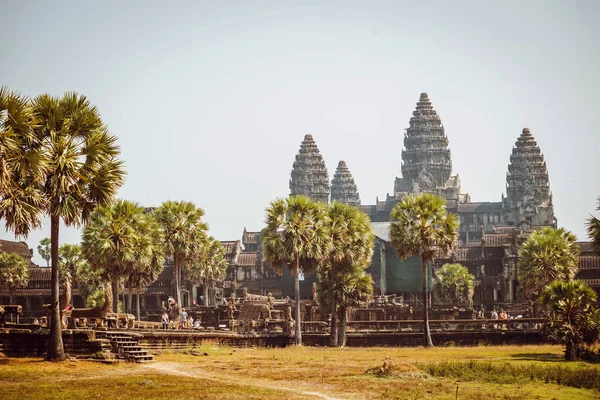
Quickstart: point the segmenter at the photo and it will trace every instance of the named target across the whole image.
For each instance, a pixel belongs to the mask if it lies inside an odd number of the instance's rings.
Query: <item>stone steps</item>
[[[110,343],[113,352],[116,353],[117,357],[136,363],[153,361],[153,355],[148,354],[148,350],[143,348],[143,346],[139,345],[138,340],[131,334],[120,332],[113,332],[97,331],[97,336],[100,340],[107,339]]]

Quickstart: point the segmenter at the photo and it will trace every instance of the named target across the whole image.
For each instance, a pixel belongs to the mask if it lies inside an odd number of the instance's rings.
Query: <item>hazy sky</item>
[[[129,177],[118,195],[153,207],[168,199],[192,201],[205,209],[212,236],[222,240],[240,239],[242,229],[261,230],[265,208],[272,199],[289,195],[289,178],[295,156],[305,133],[312,133],[332,176],[339,160],[346,160],[359,188],[363,204],[369,204],[393,191],[394,178],[400,174],[403,133],[422,90],[427,91],[446,129],[453,160],[453,172],[460,175],[463,192],[470,193],[473,201],[499,201],[505,188],[507,167],[512,147],[524,126],[530,128],[546,159],[558,222],[585,240],[585,220],[595,208],[595,199],[600,193],[600,118],[600,1],[472,1],[237,1],[176,2],[154,1],[0,1],[0,83],[31,97],[46,92],[56,95],[72,90],[87,95],[99,108],[107,125],[119,139]],[[79,243],[79,231],[62,229],[61,243]],[[50,232],[49,225],[26,240],[33,249]],[[13,239],[12,233],[1,232],[0,238]],[[44,263],[36,252],[35,262]]]

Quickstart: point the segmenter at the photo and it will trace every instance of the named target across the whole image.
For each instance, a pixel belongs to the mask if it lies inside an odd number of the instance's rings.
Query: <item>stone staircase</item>
[[[138,343],[138,339],[131,334],[126,332],[116,332],[98,331],[95,336],[100,339],[106,339],[110,340],[112,350],[117,356],[117,358],[139,363],[153,361],[153,356],[149,354],[147,350],[143,349],[141,345]]]

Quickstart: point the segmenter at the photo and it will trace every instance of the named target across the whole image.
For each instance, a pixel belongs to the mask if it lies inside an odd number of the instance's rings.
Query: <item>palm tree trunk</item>
[[[139,291],[136,295],[136,317],[139,322],[141,319],[140,314],[141,316],[140,309],[140,296]]]
[[[331,278],[331,296],[330,300],[331,304],[331,322],[329,343],[331,347],[337,346],[338,340],[337,314],[337,310],[336,303],[337,297],[335,291],[335,277],[333,263],[330,273],[331,273],[330,280]]]
[[[433,347],[433,345],[430,332],[428,310],[429,306],[428,297],[428,284],[427,261],[425,258],[422,258],[423,278],[423,305],[424,309],[423,313],[424,339],[425,347]]]
[[[129,282],[128,297],[128,312],[129,314],[133,314],[133,293],[132,282],[130,278]]]
[[[119,293],[119,278],[117,273],[113,274],[112,284],[112,288],[113,302],[112,306],[113,310],[114,313],[118,313]]]
[[[294,273],[294,280],[296,303],[296,320],[295,333],[296,345],[300,346],[302,345],[301,324],[300,296],[299,271],[300,265],[300,261],[298,255],[296,258],[296,267]]]
[[[179,260],[176,254],[174,256],[174,273],[175,277],[176,293],[176,299],[177,303],[181,308],[181,293],[180,270],[181,266],[179,264]]]
[[[59,256],[58,252],[59,244],[59,226],[60,218],[56,210],[56,205],[51,208],[51,255],[52,265],[51,269],[52,283],[52,289],[51,312],[50,331],[47,350],[46,360],[51,361],[60,361],[66,359],[62,338],[62,330],[61,317],[59,307],[59,268],[58,264]]]
[[[113,305],[114,298],[112,290],[112,286],[110,284],[106,284],[105,287],[105,301],[102,309],[103,313],[110,313],[112,309]]]
[[[60,303],[60,309],[63,310],[70,304],[71,294],[71,285],[70,280],[66,279],[63,282],[62,286],[63,290],[63,294],[62,299]]]
[[[576,347],[570,339],[566,344],[565,355],[565,360],[568,361],[573,361],[577,359],[576,348]]]
[[[347,312],[346,307],[341,306],[343,307],[340,307],[340,323],[338,341],[338,346],[342,347],[345,346],[346,338],[346,332]]]

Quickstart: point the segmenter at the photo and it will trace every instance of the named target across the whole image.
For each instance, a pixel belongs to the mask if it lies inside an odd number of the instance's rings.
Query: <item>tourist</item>
[[[33,323],[33,325],[37,325],[36,326],[40,325],[40,323],[37,318],[34,318]]]
[[[496,310],[494,308],[493,311],[491,313],[491,319],[496,320],[498,319],[498,314]],[[498,324],[493,323],[495,324],[492,324],[493,329],[497,329],[498,325]]]
[[[169,317],[166,311],[164,311],[162,315],[162,323],[163,329],[168,329],[169,325]]]
[[[193,320],[194,321],[191,315],[189,315],[188,320],[186,327],[187,328],[192,328],[193,324]]]
[[[184,308],[182,308],[182,311],[180,315],[181,321],[180,327],[183,328],[185,328],[187,324],[188,315]]]

